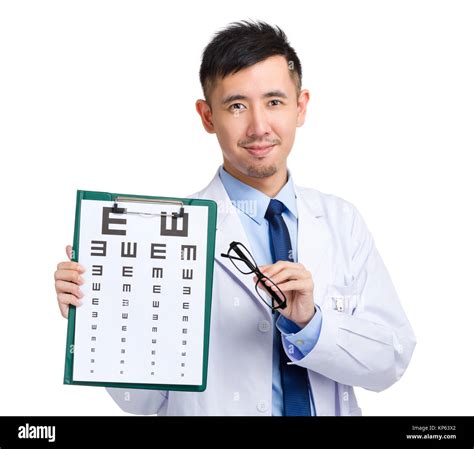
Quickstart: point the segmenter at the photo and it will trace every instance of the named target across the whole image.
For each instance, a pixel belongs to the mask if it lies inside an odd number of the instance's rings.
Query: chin
[[[273,176],[278,170],[276,164],[269,164],[265,165],[251,165],[247,166],[247,171],[246,169],[247,176],[249,176],[255,178],[263,178]]]

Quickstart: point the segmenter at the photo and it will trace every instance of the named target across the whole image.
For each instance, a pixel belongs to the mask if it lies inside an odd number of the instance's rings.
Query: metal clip
[[[131,214],[145,216],[162,216],[160,217],[167,216],[175,218],[184,218],[184,205],[182,201],[169,200],[149,198],[129,197],[123,197],[117,196],[114,201],[114,204],[111,212],[115,214]],[[156,213],[141,212],[131,211],[127,211],[127,209],[122,207],[118,207],[118,202],[146,203],[159,204],[166,204],[181,205],[179,212],[174,212],[168,215],[166,212]]]
[[[334,308],[339,312],[343,312],[345,308],[345,298],[343,297],[333,297],[333,300],[335,304],[335,306]]]

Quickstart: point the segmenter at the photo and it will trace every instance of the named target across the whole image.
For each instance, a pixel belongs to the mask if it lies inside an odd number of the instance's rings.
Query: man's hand
[[[69,305],[80,306],[81,304],[80,298],[82,298],[83,294],[78,286],[84,284],[84,281],[81,275],[86,270],[80,264],[71,261],[72,252],[72,248],[69,244],[66,248],[66,253],[69,259],[69,261],[60,262],[54,274],[55,283],[55,287],[57,295],[57,300],[61,313],[64,318],[68,318]]]
[[[278,310],[281,314],[302,328],[305,327],[314,316],[316,311],[313,296],[314,285],[311,273],[301,264],[285,261],[279,261],[273,264],[259,266],[260,271],[266,276],[272,280],[285,295],[287,299],[287,308]],[[277,290],[267,280],[267,285],[274,290]],[[258,278],[254,275],[254,282]],[[259,286],[264,292],[265,288]]]

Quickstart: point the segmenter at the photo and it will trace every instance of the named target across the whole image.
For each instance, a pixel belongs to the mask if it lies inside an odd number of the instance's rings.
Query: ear
[[[310,94],[308,90],[307,91],[306,89],[301,91],[297,101],[297,125],[295,126],[299,127],[303,125],[305,121],[306,112],[307,108],[307,104],[310,98]]]
[[[212,120],[212,111],[208,103],[204,100],[200,99],[197,100],[195,105],[197,113],[200,115],[203,125],[205,129],[208,133],[215,133],[214,126]]]

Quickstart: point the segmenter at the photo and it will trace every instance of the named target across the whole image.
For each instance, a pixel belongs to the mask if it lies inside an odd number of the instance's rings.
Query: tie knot
[[[271,199],[265,215],[265,218],[268,220],[272,219],[275,215],[281,215],[282,213],[286,208],[286,206],[280,201],[275,199]]]

